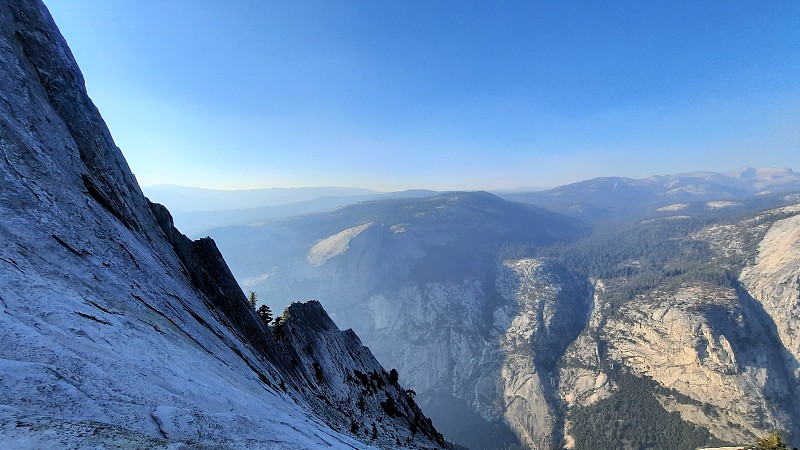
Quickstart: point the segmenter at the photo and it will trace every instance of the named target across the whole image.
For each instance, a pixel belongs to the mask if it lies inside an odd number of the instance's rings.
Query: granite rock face
[[[767,314],[772,318],[781,341],[793,359],[791,363],[795,377],[800,379],[800,318],[800,214],[777,221],[774,223],[759,244],[757,256],[753,264],[748,266],[743,270],[740,278],[744,286],[753,297],[759,300]],[[800,208],[792,207],[784,210],[796,211]]]
[[[623,309],[616,319],[608,320],[602,336],[608,343],[608,359],[623,364],[637,374],[646,376],[667,388],[672,389],[696,401],[681,403],[664,400],[664,406],[669,410],[679,411],[684,419],[708,429],[717,437],[728,442],[745,443],[767,430],[790,426],[798,405],[785,401],[797,395],[797,384],[788,376],[779,344],[770,333],[769,318],[759,313],[758,305],[746,296],[740,297],[734,289],[702,284],[692,284],[683,287],[676,292],[659,290],[649,292],[647,300]]]
[[[414,401],[415,392],[404,388],[382,366],[352,330],[340,331],[317,300],[289,305],[284,315],[285,323],[282,335],[277,344],[293,355],[290,365],[294,367],[294,378],[305,379],[318,398],[322,396],[325,407],[318,412],[322,416],[335,416],[338,422],[348,422],[355,435],[367,439],[375,433],[380,442],[390,447],[398,446],[431,445],[444,448],[448,445]]]
[[[586,328],[570,348],[561,362],[561,396],[567,411],[592,405],[615,394],[620,388],[614,380],[613,372],[624,371],[657,383],[653,393],[665,410],[677,412],[684,421],[705,428],[715,437],[727,442],[745,444],[772,429],[779,429],[795,440],[800,434],[800,384],[797,379],[797,360],[791,349],[792,328],[796,318],[797,289],[792,289],[800,273],[797,256],[799,208],[795,205],[755,213],[736,220],[711,224],[685,237],[685,245],[708,245],[709,254],[702,266],[692,266],[690,274],[709,269],[725,274],[725,281],[711,282],[689,278],[679,283],[667,277],[617,307],[610,292],[617,280],[596,280],[593,309]],[[575,448],[568,424],[565,430],[567,447]]]
[[[44,5],[36,0],[4,0],[0,2],[0,341],[0,438],[8,448],[72,448],[121,446],[127,448],[346,448],[445,447],[446,443],[416,406],[411,395],[394,382],[352,332],[340,332],[318,304],[294,305],[288,312],[284,333],[280,337],[254,313],[211,238],[191,241],[174,228],[169,212],[147,201],[84,87],[82,75]],[[363,405],[342,401],[342,395],[369,390]],[[360,417],[357,431],[349,417]],[[369,374],[365,383],[356,373]]]
[[[504,355],[501,376],[503,382],[504,418],[519,437],[521,442],[531,448],[551,448],[559,445],[562,437],[562,422],[558,392],[558,362],[564,353],[585,327],[591,301],[591,291],[588,285],[568,272],[552,267],[540,260],[531,259],[505,260],[497,278],[498,291],[509,301],[508,306],[495,312],[496,326],[503,330],[499,342]]]

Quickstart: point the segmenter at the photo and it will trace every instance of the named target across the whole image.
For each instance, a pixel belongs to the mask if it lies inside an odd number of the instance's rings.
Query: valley
[[[0,0],[0,342],[0,444],[7,449],[304,449],[667,450],[750,444],[774,431],[796,446],[800,441],[800,175],[787,168],[742,168],[725,173],[695,172],[640,178],[600,177],[543,190],[447,191],[416,189],[386,192],[356,187],[271,188],[228,191],[165,185],[142,188],[89,94],[80,68],[44,3],[39,0]]]
[[[522,206],[485,193],[452,193],[401,202],[371,201],[295,218],[211,230],[242,286],[278,310],[287,302],[307,298],[319,299],[338,322],[353,328],[384,364],[398,369],[402,380],[416,391],[418,401],[448,437],[473,448],[551,448],[616,448],[632,435],[653,448],[691,448],[718,443],[743,443],[775,428],[797,436],[798,394],[797,359],[792,356],[792,318],[798,301],[796,255],[789,250],[798,244],[794,220],[799,215],[794,191],[736,197],[706,189],[694,196],[631,203],[640,210],[607,218],[598,215],[586,222],[538,210],[522,213]],[[594,423],[604,424],[608,408],[629,425],[611,430],[599,441]],[[639,399],[653,416],[641,423],[638,405],[630,399]],[[591,199],[574,198],[594,210]],[[666,425],[647,431],[654,422]]]

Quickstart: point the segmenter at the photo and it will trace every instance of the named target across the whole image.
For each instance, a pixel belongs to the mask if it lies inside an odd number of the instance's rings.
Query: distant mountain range
[[[748,167],[726,173],[700,172],[635,179],[620,177],[602,177],[553,188],[523,188],[492,191],[495,195],[507,200],[536,205],[588,221],[625,217],[658,207],[678,203],[719,200],[725,201],[762,195],[800,190],[800,174],[785,168],[754,168]],[[430,197],[440,192],[422,189],[393,192],[380,192],[356,187],[319,187],[273,188],[246,190],[220,190],[170,185],[158,185],[142,188],[151,201],[163,204],[171,210],[176,225],[190,236],[199,236],[214,228],[232,225],[252,224],[278,219],[327,211],[358,202],[382,199]]]
[[[223,227],[212,230],[218,244],[234,257],[235,269],[246,289],[258,287],[265,300],[293,296],[313,298],[333,295],[329,290],[319,291],[317,282],[304,282],[319,276],[345,277],[337,284],[353,287],[346,280],[347,267],[352,264],[368,271],[364,280],[375,279],[369,283],[377,288],[384,276],[400,277],[404,273],[413,273],[412,278],[446,276],[457,261],[460,269],[452,275],[458,277],[466,264],[483,270],[484,259],[465,258],[467,254],[481,254],[492,260],[494,254],[501,246],[511,242],[548,244],[564,239],[572,239],[589,229],[578,221],[537,207],[506,201],[485,192],[458,192],[423,198],[392,199],[361,202],[328,212],[264,222],[259,224]],[[292,288],[284,284],[287,280],[271,272],[272,267],[280,267],[291,275]],[[347,298],[342,292],[335,297]]]
[[[504,193],[497,194],[508,200],[534,204],[566,214],[588,220],[624,217],[657,207],[677,203],[720,200],[733,200],[762,195],[800,190],[800,175],[790,169],[772,168],[757,169],[749,167],[726,173],[700,172],[635,179],[619,177],[602,177],[571,184],[543,191]]]
[[[143,188],[143,192],[152,201],[163,204],[171,210],[175,224],[187,235],[198,235],[213,228],[230,225],[247,224],[331,210],[343,206],[363,201],[379,199],[424,197],[435,195],[434,191],[420,189],[395,192],[379,192],[366,189],[346,187],[319,187],[273,188],[246,190],[219,190],[171,185],[158,185]]]

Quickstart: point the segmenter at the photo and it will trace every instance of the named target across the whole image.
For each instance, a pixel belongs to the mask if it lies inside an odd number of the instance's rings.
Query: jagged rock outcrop
[[[288,345],[296,354],[291,363],[314,390],[316,395],[324,398],[325,410],[319,413],[328,416],[335,414],[339,421],[349,421],[353,433],[366,439],[375,435],[377,440],[388,447],[409,445],[418,441],[424,445],[432,443],[445,448],[446,443],[414,401],[415,392],[403,389],[381,365],[359,339],[352,330],[340,331],[317,300],[304,303],[295,303],[289,306],[284,314],[285,322],[279,344]]]
[[[261,322],[247,302],[212,240],[191,241],[174,229],[167,209],[147,202],[87,93],[76,63],[43,4],[37,0],[1,0],[0,5],[0,313],[0,438],[7,448],[307,448],[442,447],[446,444],[398,383],[385,383],[388,375],[351,332],[340,333],[317,303],[291,307],[283,337],[276,338],[273,328]],[[335,375],[368,370],[376,375],[363,408],[335,397],[366,388],[360,380]],[[377,421],[375,436],[353,431],[348,415]],[[326,360],[322,378],[308,377],[308,367]]]

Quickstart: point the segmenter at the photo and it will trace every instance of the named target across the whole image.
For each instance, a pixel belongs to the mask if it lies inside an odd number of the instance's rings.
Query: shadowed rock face
[[[350,421],[351,427],[358,428],[365,437],[371,433],[374,424],[381,439],[390,444],[405,445],[419,442],[425,444],[429,442],[445,448],[446,443],[414,401],[414,394],[402,388],[379,363],[352,330],[340,331],[318,301],[310,301],[305,303],[294,303],[287,308],[285,315],[285,337],[278,342],[282,345],[288,343],[290,348],[297,349],[298,373],[317,387],[319,393],[324,395],[327,415],[337,414],[342,421]]]
[[[184,272],[197,290],[206,293],[210,307],[221,313],[220,318],[232,329],[238,332],[242,339],[257,343],[263,341],[263,329],[258,320],[254,320],[254,313],[212,239],[204,238],[193,241],[182,234],[174,227],[169,211],[161,205],[147,202],[157,222],[182,265]]]
[[[130,446],[134,448],[281,448],[444,447],[445,442],[398,384],[387,383],[388,375],[352,332],[340,332],[318,304],[296,305],[289,310],[284,333],[279,337],[256,316],[211,239],[191,241],[175,229],[167,209],[146,200],[88,95],[78,67],[43,4],[35,0],[0,1],[0,309],[0,441],[11,448]],[[369,398],[360,404],[346,401],[343,396],[369,389]],[[359,432],[353,431],[351,417],[359,417]],[[365,385],[356,374],[371,374]]]
[[[800,360],[800,300],[800,214],[776,222],[772,225],[758,247],[758,254],[754,263],[743,270],[741,277],[742,283],[753,297],[760,299],[765,310],[775,322],[776,328],[782,343],[796,361]],[[800,379],[800,365],[792,368],[796,378]]]

